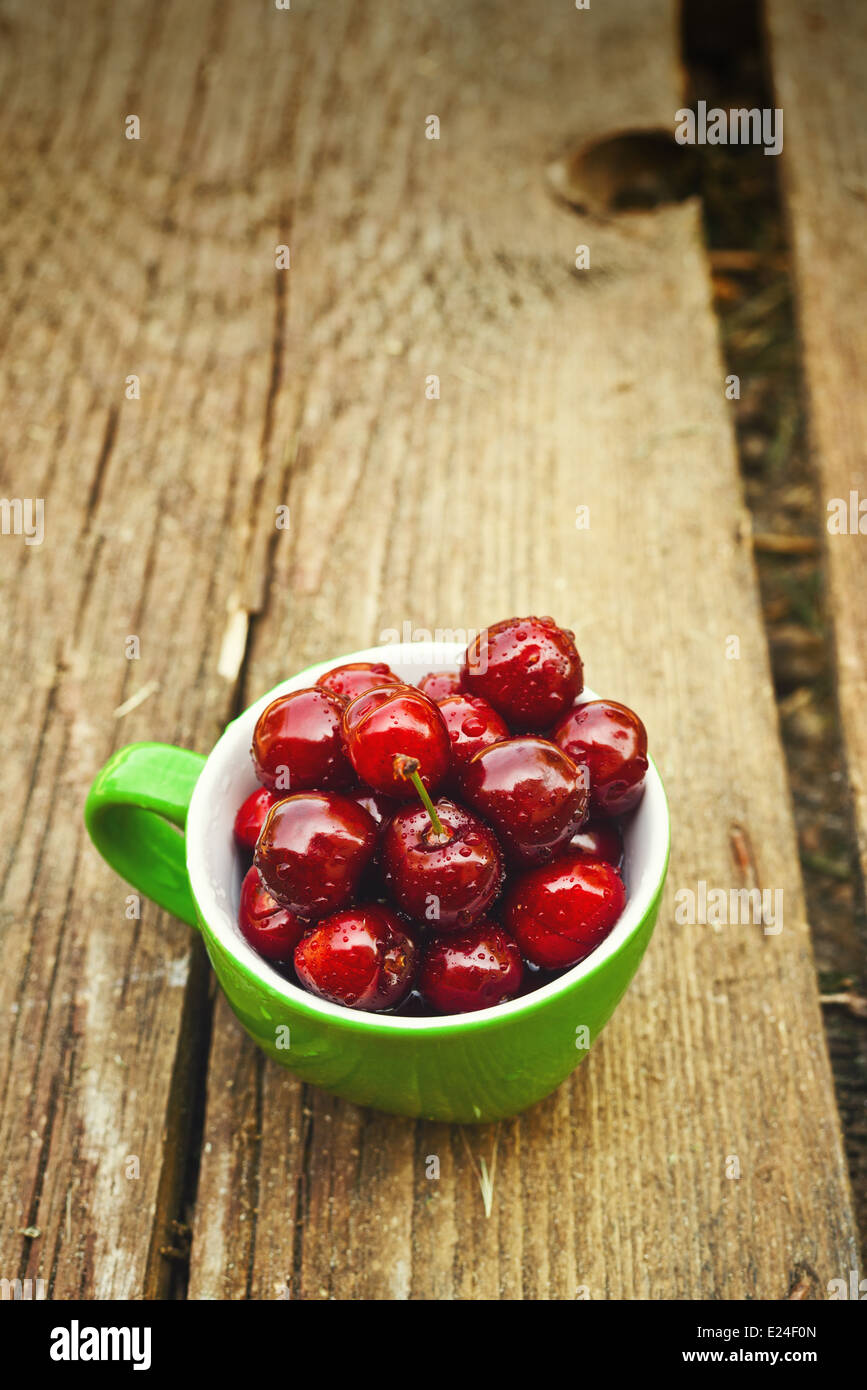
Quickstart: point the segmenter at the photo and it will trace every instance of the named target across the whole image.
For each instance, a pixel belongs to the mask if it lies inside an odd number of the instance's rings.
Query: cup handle
[[[191,795],[206,760],[200,753],[160,743],[144,742],[121,747],[105,764],[91,786],[83,814],[89,835],[102,857],[126,881],[162,907],[194,926],[198,923],[186,868],[184,827]]]

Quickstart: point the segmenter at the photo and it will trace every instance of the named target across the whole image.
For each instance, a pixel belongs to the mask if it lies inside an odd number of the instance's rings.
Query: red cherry
[[[369,813],[350,798],[332,793],[299,793],[277,802],[268,815],[258,841],[254,860],[267,887],[278,902],[305,917],[319,918],[348,905],[371,858],[377,841],[376,825]]]
[[[585,818],[588,800],[585,773],[561,749],[547,740],[534,736],[521,736],[489,745],[474,756],[464,770],[462,782],[464,798],[476,812],[492,825],[509,860],[521,867],[547,862],[564,849]]]
[[[389,689],[376,689],[360,696],[345,708],[343,715],[343,734],[348,753],[358,778],[375,791],[404,801],[416,795],[413,787],[396,766],[396,759],[404,758],[417,761],[420,776],[427,789],[434,792],[444,781],[450,769],[450,739],[439,708],[415,687],[403,685]]]
[[[551,864],[531,869],[512,884],[504,900],[503,919],[505,927],[514,937],[523,955],[536,965],[556,969],[575,965],[595,950],[608,935],[622,913],[626,900],[625,887],[613,865],[581,855],[571,854]]]
[[[385,886],[398,906],[412,918],[428,922],[431,928],[446,931],[462,928],[481,915],[495,899],[503,882],[503,859],[494,834],[482,821],[451,801],[441,798],[434,805],[442,833],[437,833],[424,806],[409,806],[397,811],[382,834],[381,855]]]
[[[461,674],[463,688],[467,693],[485,698],[511,726],[523,730],[543,730],[549,728],[559,716],[567,710],[583,687],[583,668],[574,640],[574,634],[557,626],[551,618],[507,619],[486,629],[468,646]]]
[[[239,912],[239,926],[244,937],[257,953],[270,962],[285,962],[289,961],[308,924],[293,912],[277,902],[267,889],[254,865],[249,870],[242,881]]]
[[[610,700],[594,700],[575,707],[562,718],[553,731],[553,738],[576,762],[585,764],[589,771],[592,812],[604,816],[619,816],[634,808],[642,798],[648,765],[646,729],[638,716],[628,707]]]
[[[460,673],[452,671],[430,672],[422,677],[417,683],[418,688],[432,700],[437,703],[449,696],[460,693],[462,688],[461,683]]]
[[[509,738],[510,732],[505,722],[497,712],[483,698],[457,694],[440,700],[439,707],[450,737],[454,771],[458,779],[462,769],[478,751],[493,743]]]
[[[587,821],[572,838],[569,845],[569,850],[585,854],[592,858],[602,859],[619,869],[622,862],[624,849],[622,835],[617,825],[611,822]]]
[[[410,989],[415,969],[417,949],[398,914],[386,907],[374,904],[338,912],[328,917],[300,941],[295,951],[294,962],[299,981],[310,991],[326,1000],[352,1008],[375,1011],[391,1008],[400,1002]]]
[[[343,745],[341,731],[342,703],[326,690],[310,687],[281,696],[270,703],[260,716],[255,727],[251,752],[257,776],[262,783],[272,791],[293,792],[311,789],[341,788],[352,781],[352,773]]]
[[[344,704],[371,689],[401,683],[400,678],[393,673],[386,663],[357,662],[349,663],[333,668],[319,677],[315,685],[333,694]]]
[[[418,984],[428,1004],[442,1013],[451,1014],[484,1009],[513,998],[520,990],[523,979],[523,964],[516,942],[491,920],[481,919],[458,934],[432,939],[425,947]]]
[[[250,852],[254,850],[260,832],[269,811],[280,797],[261,785],[246,798],[238,810],[234,823],[234,838],[239,847]]]

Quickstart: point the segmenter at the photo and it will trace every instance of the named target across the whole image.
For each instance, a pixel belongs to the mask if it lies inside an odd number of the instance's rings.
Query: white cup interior
[[[187,866],[194,896],[211,930],[228,952],[252,974],[288,999],[331,1018],[346,1018],[352,1011],[317,998],[282,977],[250,947],[240,932],[237,920],[243,865],[233,839],[233,823],[238,806],[258,786],[250,755],[253,730],[261,712],[278,695],[314,684],[319,676],[335,666],[354,661],[385,661],[401,678],[414,683],[429,671],[458,669],[465,648],[458,644],[415,642],[375,647],[314,665],[283,682],[257,700],[227,728],[209,756],[193,792],[186,825]],[[515,1013],[560,990],[614,953],[639,925],[658,888],[665,867],[669,838],[668,810],[663,785],[652,761],[647,774],[645,795],[626,826],[623,874],[628,898],[623,914],[605,941],[580,964],[531,993],[485,1011],[485,1015]],[[380,1026],[413,1031],[458,1026],[462,1020],[479,1019],[479,1012],[445,1017],[370,1016]],[[585,688],[581,702],[599,697]]]

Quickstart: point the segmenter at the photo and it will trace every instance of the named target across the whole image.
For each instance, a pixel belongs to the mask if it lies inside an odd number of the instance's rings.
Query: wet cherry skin
[[[621,831],[614,821],[601,821],[588,820],[572,838],[569,844],[569,850],[586,854],[590,857],[604,860],[619,870],[623,859],[624,847]]]
[[[501,889],[504,874],[502,854],[493,832],[476,816],[444,797],[434,803],[445,835],[435,834],[428,813],[422,805],[404,807],[393,816],[382,835],[381,856],[384,884],[391,898],[409,917],[425,923],[434,931],[454,931],[469,924],[491,905]]]
[[[608,863],[578,854],[565,856],[554,863],[533,868],[512,882],[505,895],[502,917],[505,928],[515,939],[523,955],[538,966],[554,969],[575,965],[596,949],[608,935],[622,913],[626,900],[625,888],[617,870]]]
[[[456,934],[429,939],[424,948],[418,986],[428,1004],[439,1012],[453,1014],[487,1008],[514,998],[519,992],[523,981],[524,967],[517,944],[507,933],[490,920],[482,918]]]
[[[639,717],[628,707],[611,700],[593,700],[572,709],[555,725],[553,740],[575,760],[589,768],[592,814],[600,816],[619,816],[633,809],[643,795],[648,764],[646,729]]]
[[[585,773],[555,744],[536,736],[520,736],[489,745],[474,756],[464,769],[462,777],[463,798],[494,830],[509,860],[516,866],[525,866],[548,862],[565,849],[586,816],[588,797]]]
[[[249,869],[242,882],[239,913],[239,924],[241,932],[250,945],[267,961],[282,963],[290,961],[297,945],[309,924],[289,909],[278,903],[270,893],[262,880],[258,870],[254,866]]]
[[[245,851],[253,852],[260,832],[271,806],[281,797],[261,785],[248,796],[239,808],[234,821],[234,836],[236,844]]]
[[[384,905],[371,904],[339,911],[327,917],[298,943],[294,956],[295,969],[301,983],[319,997],[351,1008],[378,1011],[394,1007],[405,997],[412,985],[416,969],[417,949],[400,915]]]
[[[348,905],[373,854],[377,841],[377,827],[371,815],[353,799],[333,792],[307,792],[292,795],[277,802],[268,814],[257,844],[254,861],[268,889],[277,901],[303,917],[317,919]]]
[[[400,678],[393,673],[386,663],[357,662],[345,664],[334,668],[319,677],[315,685],[338,697],[344,705],[370,689],[401,683]]]
[[[451,747],[448,732],[438,706],[414,686],[401,685],[393,688],[377,689],[357,697],[343,711],[343,735],[346,748],[358,779],[374,791],[403,801],[415,798],[416,793],[412,783],[402,776],[394,762],[402,757],[418,760],[418,772],[424,784],[432,794],[443,784],[451,768]]]
[[[462,687],[468,694],[482,696],[515,730],[538,731],[547,729],[571,706],[583,687],[583,666],[571,632],[560,628],[549,618],[507,619],[486,629],[468,646],[461,672]]]
[[[326,690],[310,687],[280,696],[269,704],[256,723],[251,750],[256,776],[269,790],[287,793],[315,789],[320,790],[345,788],[354,778],[343,745],[341,730],[342,702]]]
[[[439,708],[446,725],[451,743],[453,766],[453,782],[458,787],[462,769],[477,752],[493,743],[509,738],[510,732],[505,722],[488,702],[479,697],[456,694],[439,700]]]
[[[437,703],[449,696],[460,693],[462,689],[460,673],[455,671],[430,672],[422,677],[417,683],[418,688],[432,700]]]

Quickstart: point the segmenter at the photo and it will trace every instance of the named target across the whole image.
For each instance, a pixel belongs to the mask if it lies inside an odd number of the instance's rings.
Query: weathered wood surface
[[[845,0],[830,11],[803,0],[788,5],[772,0],[768,7],[768,30],[777,104],[785,109],[784,186],[792,235],[812,439],[825,515],[829,613],[834,626],[839,700],[863,877],[867,880],[867,319],[867,269],[864,252],[867,219],[867,11],[854,0]],[[845,505],[847,532],[839,534],[835,499]],[[854,533],[849,515],[851,493],[855,494]]]
[[[675,832],[667,905],[637,982],[588,1062],[549,1102],[497,1129],[459,1130],[375,1116],[302,1087],[257,1055],[219,999],[214,1010],[188,1292],[192,1297],[523,1297],[781,1298],[803,1277],[816,1295],[855,1265],[854,1230],[811,959],[783,764],[695,205],[604,223],[585,221],[550,199],[541,172],[559,146],[628,125],[670,127],[679,101],[675,5],[666,0],[604,8],[301,4],[286,12],[231,4],[8,7],[0,123],[6,205],[0,235],[11,295],[3,325],[3,495],[46,497],[45,544],[3,536],[4,648],[0,671],[11,746],[1,764],[0,829],[8,860],[4,901],[0,1271],[48,1277],[53,1297],[161,1294],[186,1165],[185,1131],[207,1036],[206,968],[186,929],[145,904],[140,923],[123,919],[126,892],[85,843],[79,817],[88,780],[115,745],[148,736],[207,749],[232,709],[307,662],[372,643],[389,627],[472,628],[512,611],[550,611],[577,630],[590,682],[642,710],[670,793]],[[674,925],[673,892],[698,882],[736,888],[751,878],[786,895],[784,931]],[[239,691],[223,637],[253,614]],[[490,1218],[469,1155],[497,1160]],[[153,680],[160,688],[119,720],[113,709]],[[292,270],[274,272],[275,246],[291,245]],[[591,246],[591,270],[572,270],[576,244]],[[276,504],[291,505],[291,531],[274,531]],[[122,138],[127,114],[142,118],[141,141]],[[141,376],[141,401],[124,399],[127,375]],[[141,635],[141,660],[123,657],[129,633]],[[424,1178],[429,1153],[441,1156],[440,1182]],[[440,141],[424,139],[430,113],[442,120]],[[425,378],[436,374],[442,397],[425,399]],[[139,1155],[141,1177],[124,1177],[128,1154]],[[579,505],[590,506],[589,530],[573,525]],[[727,636],[740,638],[740,659],[726,660]]]

